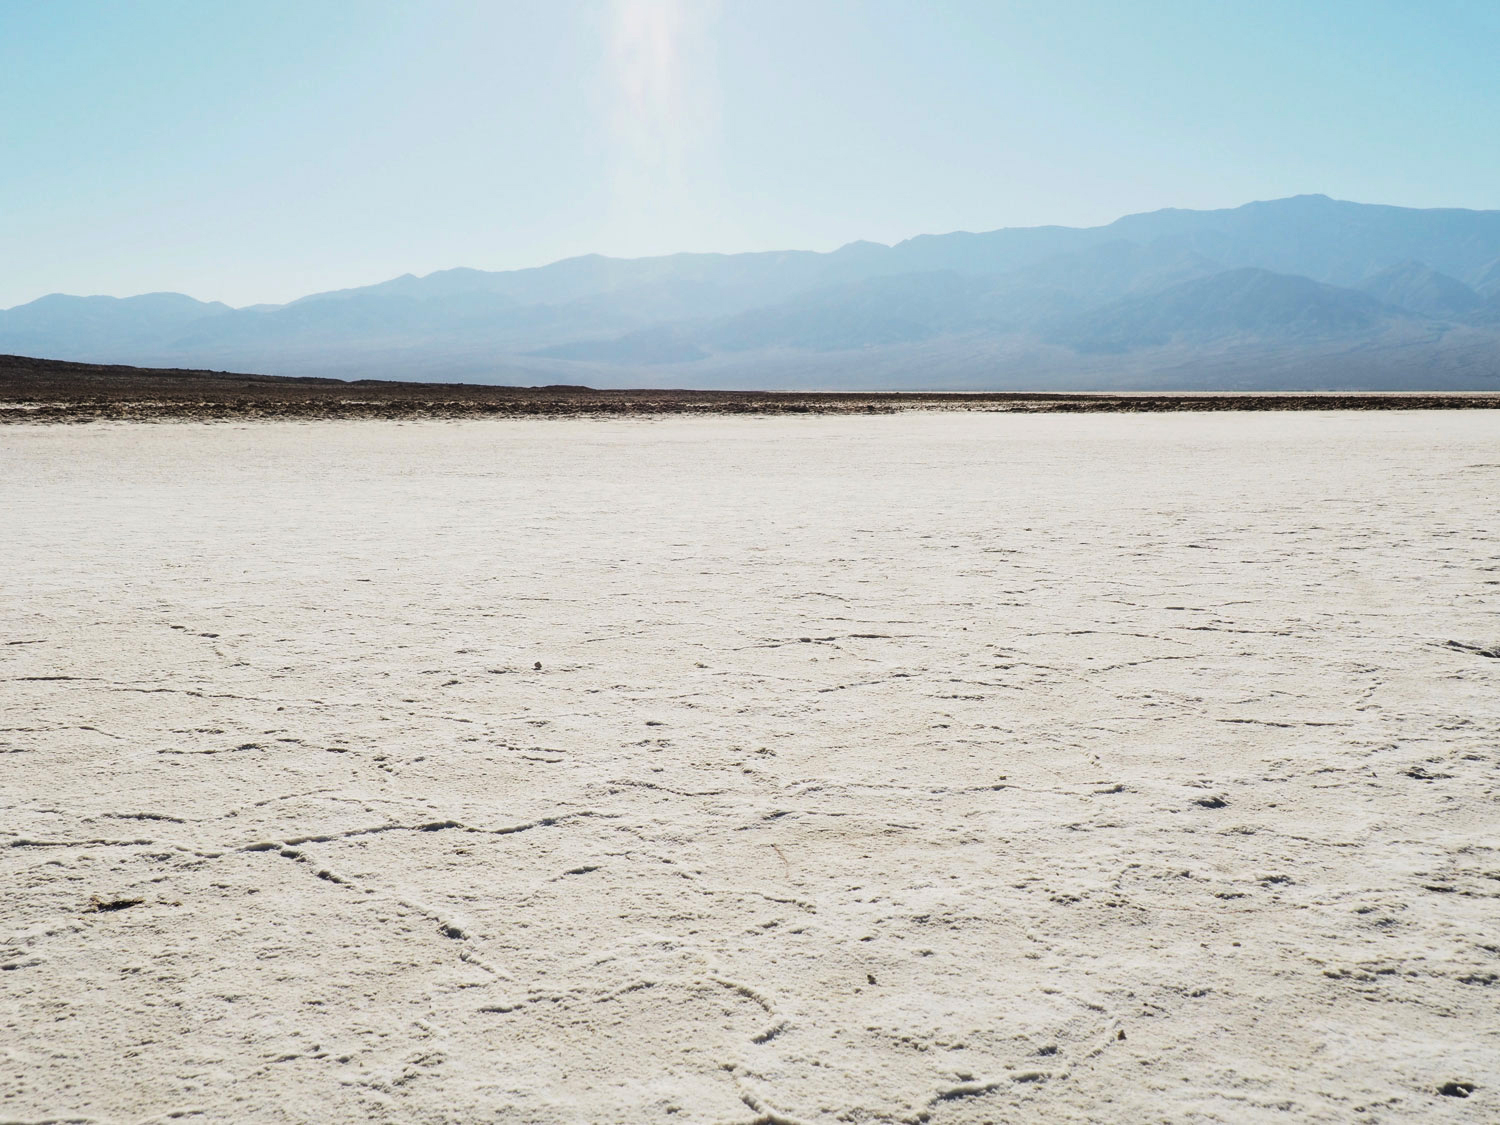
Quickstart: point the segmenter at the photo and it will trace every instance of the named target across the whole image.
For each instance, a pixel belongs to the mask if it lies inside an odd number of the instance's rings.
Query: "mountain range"
[[[535,384],[773,389],[1500,389],[1500,211],[1398,208],[1307,195],[1216,211],[1160,210],[1092,228],[1041,227],[921,236],[890,246],[858,241],[830,253],[681,254],[635,260],[588,255],[522,271],[454,269],[304,297],[285,305],[234,308],[167,292],[122,298],[51,295],[0,313],[0,352],[91,362],[249,370],[271,374]]]

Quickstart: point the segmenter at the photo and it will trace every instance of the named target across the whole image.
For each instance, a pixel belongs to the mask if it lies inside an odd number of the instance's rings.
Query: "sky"
[[[1154,0],[551,0],[391,3],[374,0],[130,0],[0,0],[0,309],[53,292],[118,295],[170,290],[241,306],[457,266],[509,270],[591,252],[627,257],[689,251],[828,250],[858,238],[889,243],[923,233],[1045,224],[1094,225],[1159,206],[1214,208],[1308,192],[1394,205],[1500,208],[1500,84],[1495,78],[1500,6],[1491,0]]]

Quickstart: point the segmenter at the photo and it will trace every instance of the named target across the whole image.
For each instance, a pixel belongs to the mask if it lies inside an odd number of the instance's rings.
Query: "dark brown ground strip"
[[[1458,392],[1175,393],[981,392],[785,392],[669,390],[598,390],[575,386],[522,387],[299,378],[174,369],[164,370],[0,356],[0,422],[76,422],[100,420],[185,420],[415,418],[530,416],[744,414],[861,414],[933,409],[1052,413],[1292,410],[1363,410],[1500,409],[1500,393]]]

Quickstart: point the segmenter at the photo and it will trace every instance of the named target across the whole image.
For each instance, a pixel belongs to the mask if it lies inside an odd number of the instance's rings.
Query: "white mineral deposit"
[[[20,1122],[931,1122],[1473,1122],[1496,1119],[1500,1081],[1500,430],[1491,411],[1086,416],[949,413],[851,417],[7,426],[0,449],[0,1120]]]

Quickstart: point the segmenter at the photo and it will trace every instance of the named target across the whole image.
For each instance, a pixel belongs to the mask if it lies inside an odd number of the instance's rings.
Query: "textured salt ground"
[[[1488,413],[931,417],[11,427],[0,446],[0,1121],[535,1122],[1492,1121],[1500,1117],[1500,887],[1496,794],[1500,744],[1500,448]]]

